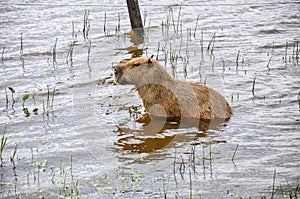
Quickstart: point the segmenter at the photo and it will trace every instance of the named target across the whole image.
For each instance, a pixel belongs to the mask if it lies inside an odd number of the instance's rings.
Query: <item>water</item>
[[[130,27],[125,1],[112,2],[108,1],[97,2],[79,1],[69,2],[25,1],[6,1],[0,3],[1,24],[0,28],[1,68],[0,104],[1,110],[0,119],[1,134],[7,141],[2,154],[1,180],[0,195],[4,198],[62,197],[99,198],[169,198],[182,197],[205,198],[270,197],[273,185],[276,190],[275,197],[280,198],[295,188],[299,173],[300,142],[299,131],[300,123],[298,99],[300,88],[299,43],[299,17],[300,5],[298,1],[284,2],[271,1],[262,3],[241,1],[235,2],[229,0],[208,2],[188,1],[139,1],[146,27],[144,40],[129,33]],[[154,54],[175,78],[207,84],[222,93],[236,111],[231,119],[223,125],[204,132],[195,127],[185,127],[177,129],[171,125],[158,134],[163,124],[159,122],[151,125],[152,131],[135,121],[144,111],[139,98],[133,87],[114,85],[111,77],[113,65],[138,53],[148,56]],[[27,118],[24,112],[22,98],[26,94],[31,95],[24,104],[31,114]],[[85,12],[87,17],[87,31],[83,34]],[[14,89],[14,104],[9,86]],[[17,148],[15,157],[11,160],[16,144]],[[32,111],[38,107],[37,115]]]

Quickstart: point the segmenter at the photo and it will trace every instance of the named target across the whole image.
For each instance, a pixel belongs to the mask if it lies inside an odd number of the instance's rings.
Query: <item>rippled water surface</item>
[[[300,97],[300,67],[299,63],[300,3],[296,1],[269,1],[265,2],[247,1],[211,1],[207,2],[191,1],[139,1],[145,26],[144,38],[138,37],[131,32],[125,1],[39,1],[0,1],[0,75],[0,122],[2,142],[1,146],[0,193],[1,198],[60,198],[225,198],[250,197],[255,198],[268,197],[281,198],[294,196],[300,168],[300,119],[299,115]],[[135,121],[145,112],[141,102],[133,86],[113,85],[112,66],[123,60],[136,56],[149,56],[153,54],[175,78],[209,85],[221,93],[236,111],[227,123],[206,130],[188,125],[165,124],[161,121],[153,122],[147,126]]]

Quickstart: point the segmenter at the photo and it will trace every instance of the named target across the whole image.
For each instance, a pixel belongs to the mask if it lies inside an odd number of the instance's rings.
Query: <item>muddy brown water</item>
[[[0,198],[7,198],[171,198],[248,198],[272,197],[272,189],[274,198],[283,198],[295,189],[300,167],[300,121],[299,112],[300,70],[299,60],[300,6],[298,1],[283,2],[279,1],[258,2],[252,1],[213,1],[209,2],[181,1],[139,1],[146,27],[144,39],[131,34],[126,5],[124,1],[107,1],[95,2],[83,1],[6,1],[0,3],[0,46],[1,50],[0,121],[2,144],[2,165],[0,169]],[[112,83],[112,66],[121,61],[136,56],[151,56],[153,53],[175,78],[207,84],[220,92],[236,111],[229,121],[217,126],[209,125],[209,129],[205,131],[197,126],[184,125],[157,121],[146,126],[136,121],[144,112],[140,99],[132,86],[119,86]],[[23,97],[27,93],[30,97],[23,103]],[[27,117],[24,108],[31,114]]]

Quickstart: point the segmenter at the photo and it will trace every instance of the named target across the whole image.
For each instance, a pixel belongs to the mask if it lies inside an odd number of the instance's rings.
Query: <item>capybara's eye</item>
[[[132,65],[136,67],[140,66],[140,63],[137,62]]]

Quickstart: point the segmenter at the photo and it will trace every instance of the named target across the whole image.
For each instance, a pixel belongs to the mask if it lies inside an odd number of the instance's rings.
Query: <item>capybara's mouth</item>
[[[116,67],[114,67],[114,81],[117,83],[119,83],[119,80],[122,74],[122,70],[120,68]]]

